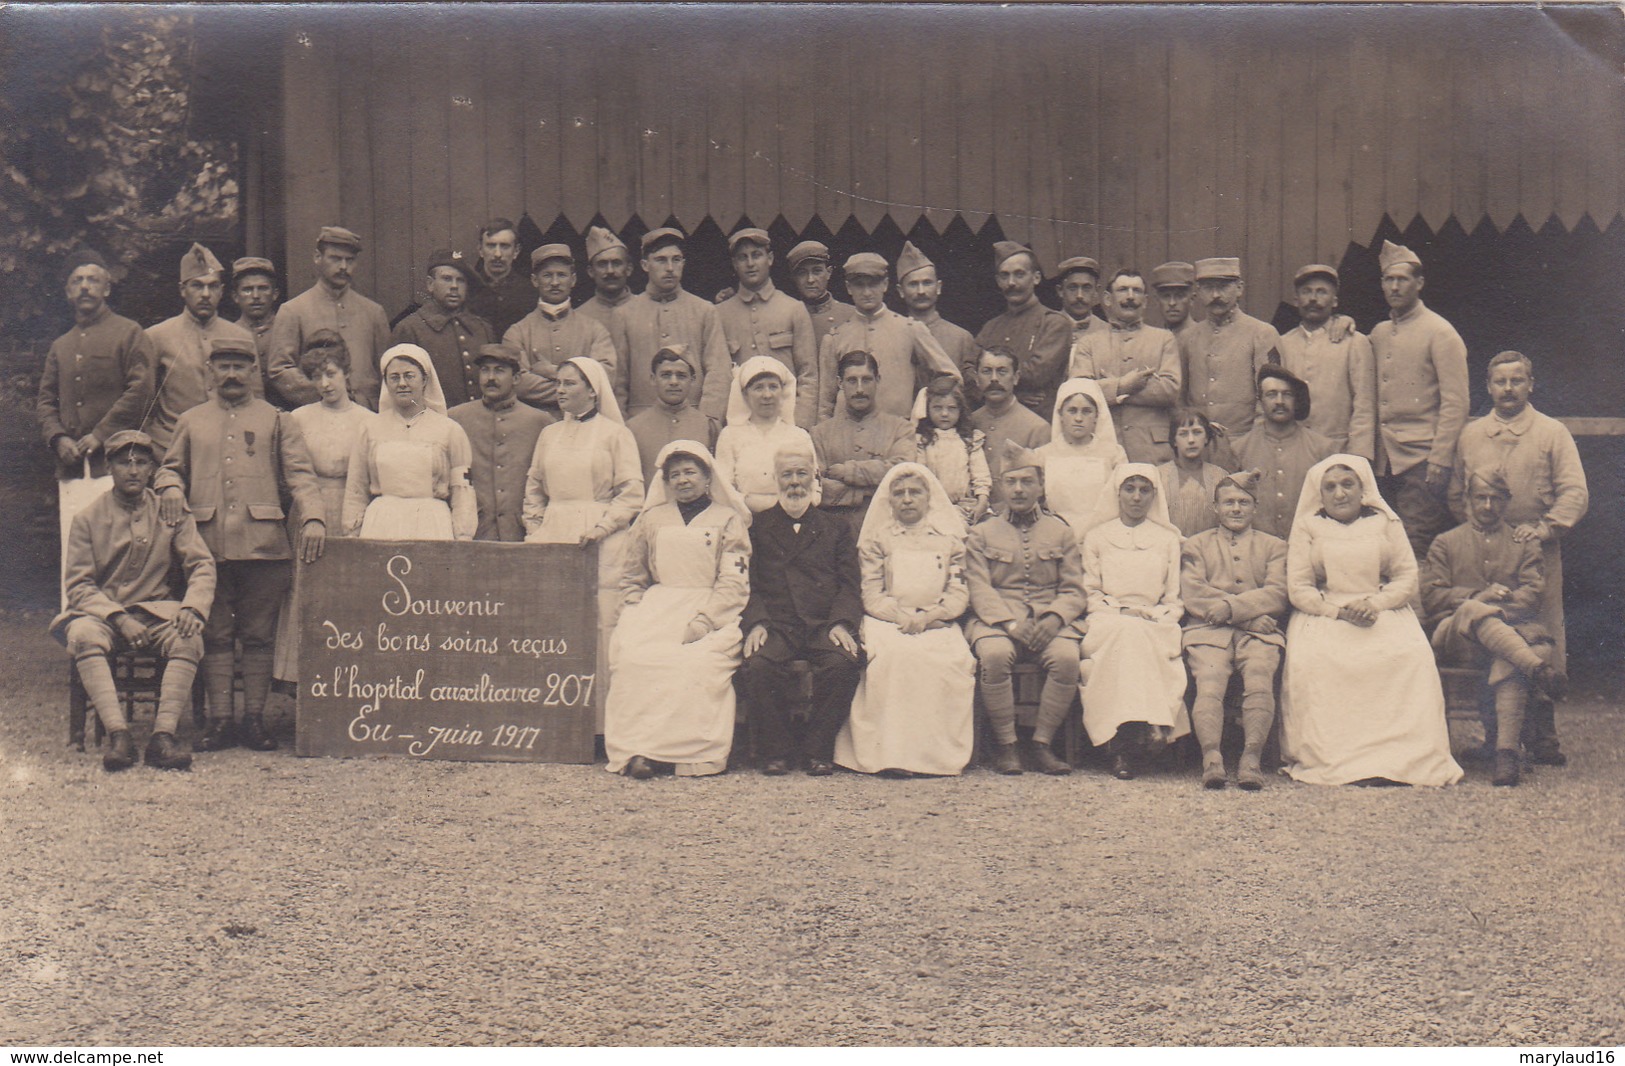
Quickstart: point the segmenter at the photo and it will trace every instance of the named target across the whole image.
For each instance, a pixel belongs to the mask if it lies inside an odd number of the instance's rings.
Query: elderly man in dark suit
[[[857,555],[849,524],[813,506],[817,463],[811,452],[790,448],[776,455],[779,502],[755,516],[750,532],[752,556],[749,599],[741,620],[746,633],[740,685],[767,776],[787,774],[794,751],[789,699],[797,684],[789,665],[798,658],[811,664],[813,691],[802,747],[809,776],[832,774],[834,739],[848,716],[865,658],[857,637],[863,613]]]

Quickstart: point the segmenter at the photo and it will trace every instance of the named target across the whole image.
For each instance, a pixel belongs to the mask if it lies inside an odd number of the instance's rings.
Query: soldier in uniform
[[[852,352],[867,352],[879,369],[880,387],[873,400],[878,411],[906,418],[911,414],[916,389],[939,374],[960,375],[961,371],[922,323],[890,310],[884,302],[888,272],[886,261],[876,253],[858,253],[849,258],[842,268],[857,315],[825,337],[820,350],[818,421],[823,422],[837,415],[842,375],[838,368],[843,356]]]
[[[737,291],[716,306],[716,312],[734,366],[756,356],[771,356],[785,365],[796,377],[797,397],[796,424],[805,429],[812,429],[819,380],[818,351],[811,319],[803,303],[775,289],[770,275],[774,259],[769,236],[763,229],[749,227],[738,230],[729,239],[730,254],[738,283]]]
[[[647,233],[641,243],[641,265],[649,280],[643,292],[621,306],[611,334],[619,361],[615,380],[617,395],[629,398],[625,408],[630,416],[657,403],[651,371],[655,353],[674,344],[681,344],[698,370],[697,388],[690,401],[719,422],[726,416],[728,393],[734,367],[715,306],[682,288],[686,236],[677,228],[661,227]]]
[[[351,358],[351,388],[358,401],[370,408],[376,404],[379,391],[378,359],[389,342],[389,320],[381,306],[352,288],[352,275],[363,245],[359,236],[342,226],[323,226],[318,234],[314,259],[318,280],[311,288],[284,303],[273,326],[269,345],[268,374],[281,403],[294,407],[319,401],[319,389],[300,369],[300,358],[311,335],[322,329],[334,330],[343,338]]]
[[[977,381],[984,403],[971,414],[972,427],[983,434],[992,483],[991,501],[996,504],[1002,500],[1001,475],[1006,442],[1013,442],[1029,449],[1036,449],[1051,441],[1052,424],[1016,401],[1016,389],[1020,381],[1019,361],[1014,353],[1002,347],[994,347],[980,352],[977,367]]]
[[[1352,320],[1336,314],[1340,278],[1335,268],[1324,264],[1310,264],[1299,269],[1294,276],[1295,299],[1300,317],[1299,326],[1280,334],[1278,349],[1284,368],[1306,381],[1314,400],[1314,412],[1305,421],[1306,427],[1329,439],[1333,450],[1375,459],[1375,371],[1370,341],[1352,327]]]
[[[615,322],[620,308],[633,298],[629,285],[632,273],[630,254],[621,238],[604,227],[591,226],[586,236],[587,272],[594,285],[595,294],[576,308],[577,313],[597,321],[613,336]]]
[[[475,364],[475,353],[495,341],[491,326],[467,307],[467,296],[478,280],[461,252],[444,249],[432,253],[426,271],[425,291],[429,301],[398,322],[392,333],[391,345],[407,343],[421,347],[429,354],[449,407],[459,405],[482,393]]]
[[[180,292],[184,305],[182,312],[147,329],[154,356],[154,398],[144,427],[160,448],[167,448],[180,414],[208,399],[210,386],[208,359],[211,343],[217,339],[233,339],[256,343],[246,328],[218,317],[219,303],[224,290],[224,268],[211,251],[194,242],[180,263]],[[264,384],[257,365],[251,388],[258,396]]]
[[[253,336],[259,357],[261,374],[261,394],[276,404],[281,399],[270,386],[268,357],[272,329],[275,321],[280,293],[274,266],[270,260],[262,257],[247,256],[237,259],[232,265],[231,290],[233,302],[240,312],[236,322]]]
[[[915,458],[914,426],[908,419],[879,409],[875,400],[881,386],[881,372],[875,358],[865,351],[844,352],[834,369],[840,384],[843,402],[841,411],[813,428],[811,434],[822,471],[822,508],[845,518],[856,543],[873,491],[891,467]]]
[[[480,233],[481,258],[474,266],[476,281],[467,297],[467,308],[489,324],[493,337],[502,337],[510,327],[535,306],[535,291],[522,271],[516,269],[521,252],[516,225],[508,218],[495,218],[486,223]]]
[[[1172,261],[1160,265],[1152,271],[1150,281],[1157,298],[1163,326],[1175,335],[1177,341],[1190,326],[1192,322],[1190,315],[1195,292],[1194,284],[1195,270],[1192,264],[1180,261]]]
[[[203,650],[201,635],[215,592],[215,564],[190,515],[169,526],[159,520],[159,501],[149,486],[158,463],[155,444],[147,433],[123,429],[110,435],[105,446],[115,485],[73,520],[68,553],[68,605],[52,624],[51,633],[65,642],[76,663],[79,678],[109,737],[103,768],[115,772],[133,765],[137,756],[108,660],[113,651],[126,648],[155,652],[163,664],[158,705],[145,760],[160,769],[187,770],[192,758],[177,747],[174,736],[182,713],[190,706],[193,683]]]
[[[998,347],[1013,353],[1018,361],[1019,383],[1016,387],[1016,399],[1046,425],[1053,409],[1055,395],[1067,371],[1073,333],[1071,317],[1047,307],[1038,299],[1037,288],[1044,276],[1032,249],[1013,241],[999,241],[994,246],[995,283],[1006,302],[1006,310],[987,322],[977,336],[977,343],[984,349]]]
[[[1073,625],[1086,611],[1082,564],[1077,537],[1065,522],[1039,507],[1044,489],[1042,456],[1009,441],[1002,450],[1002,507],[971,530],[966,543],[966,575],[973,617],[966,623],[966,636],[978,660],[982,695],[997,745],[994,767],[1000,774],[1020,774],[1024,770],[1017,746],[1012,668],[1019,661],[1036,660],[1044,665],[1045,676],[1033,738],[1033,758],[1040,771],[1058,776],[1070,773],[1072,768],[1052,752],[1050,745],[1076,696],[1079,677],[1080,635]]]
[[[255,750],[274,750],[278,744],[264,728],[263,711],[271,679],[278,610],[291,583],[294,551],[308,564],[321,556],[325,541],[324,506],[308,450],[296,421],[253,395],[250,387],[257,365],[252,339],[218,338],[211,347],[212,399],[183,413],[155,483],[163,522],[174,527],[189,512],[216,562],[217,582],[203,635],[204,651],[201,666],[208,698],[209,723],[193,750],[214,752],[240,743]],[[240,640],[244,711],[240,731],[233,723],[234,650]],[[285,491],[306,520],[291,546],[281,499]]]
[[[702,442],[713,455],[721,428],[720,422],[690,404],[696,372],[683,345],[675,344],[663,348],[655,355],[651,369],[657,403],[626,420],[626,426],[637,443],[646,485],[653,485],[657,472],[657,459],[662,449],[674,441],[685,440]]]
[[[856,317],[857,312],[851,305],[836,299],[830,291],[833,274],[830,251],[827,246],[818,241],[808,240],[796,244],[787,255],[786,260],[798,293],[808,311],[814,327],[815,343],[821,348],[823,339],[836,328]]]
[[[1143,324],[1146,295],[1144,278],[1131,269],[1120,269],[1109,279],[1106,300],[1111,325],[1079,330],[1073,347],[1069,376],[1098,379],[1129,461],[1156,464],[1171,460],[1169,413],[1180,397],[1181,375],[1177,344],[1171,331]],[[1089,277],[1086,272],[1077,272],[1072,277]]]
[[[1336,451],[1327,439],[1304,425],[1311,412],[1311,391],[1307,384],[1279,366],[1266,365],[1257,374],[1258,405],[1264,417],[1232,445],[1237,466],[1258,471],[1260,476],[1252,492],[1257,505],[1252,524],[1261,531],[1283,539],[1288,538],[1305,478],[1310,468]]]
[[[976,359],[980,349],[970,332],[944,318],[936,308],[944,287],[934,264],[911,243],[906,242],[896,265],[898,295],[906,306],[909,317],[923,324],[947,354],[951,363],[959,369],[964,383],[973,382],[976,371]]]
[[[547,413],[518,401],[516,391],[523,364],[522,354],[508,345],[487,343],[480,348],[474,362],[481,397],[448,409],[447,416],[462,427],[470,442],[472,459],[468,476],[475,493],[478,516],[476,540],[520,542],[526,538],[522,518],[527,474],[541,430],[556,419]]]
[[[1255,379],[1261,366],[1279,362],[1277,351],[1279,335],[1269,324],[1247,314],[1238,308],[1245,290],[1238,258],[1211,258],[1198,261],[1193,269],[1199,298],[1207,310],[1206,322],[1186,328],[1178,335],[1185,392],[1185,403],[1202,411],[1220,432],[1232,441],[1251,429],[1257,414]]]
[[[1100,288],[1101,268],[1095,259],[1083,255],[1063,260],[1057,267],[1056,289],[1064,313],[1070,318],[1073,332],[1072,350],[1076,350],[1077,344],[1087,335],[1106,332],[1108,323],[1097,314],[1102,293]]]
[[[116,431],[138,428],[150,401],[150,376],[153,359],[151,342],[137,323],[113,312],[107,304],[112,280],[105,261],[97,252],[82,250],[70,258],[64,292],[74,312],[74,326],[52,343],[47,353],[37,394],[36,413],[45,445],[54,452],[58,485],[61,548],[64,573],[73,516],[112,486],[105,461],[104,444]]]
[[[590,357],[604,366],[612,382],[616,380],[618,355],[608,332],[595,318],[572,311],[569,298],[576,282],[573,254],[567,245],[554,243],[537,247],[531,254],[531,280],[538,299],[532,310],[506,331],[501,343],[520,351],[524,363],[518,398],[558,418],[556,370],[571,358]],[[623,390],[616,388],[617,400],[623,398]]]

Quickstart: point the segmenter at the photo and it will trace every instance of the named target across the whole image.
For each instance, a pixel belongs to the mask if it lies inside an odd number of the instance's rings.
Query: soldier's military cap
[[[351,230],[341,226],[322,226],[316,242],[318,247],[324,244],[328,244],[349,248],[359,254],[363,248],[361,238]]]
[[[996,242],[993,249],[993,261],[995,269],[1002,265],[1008,259],[1018,254],[1025,253],[1031,256],[1036,266],[1037,262],[1036,253],[1028,246],[1018,242],[1005,240]]]
[[[615,248],[620,248],[624,251],[629,251],[619,236],[604,227],[591,226],[586,236],[586,245],[587,261],[591,263],[604,253]]]
[[[136,429],[124,429],[111,434],[103,445],[105,455],[110,459],[128,448],[142,448],[156,458],[159,454],[154,441],[147,433]]]
[[[191,280],[212,274],[224,276],[224,268],[212,252],[201,244],[194,242],[182,258],[180,263],[179,274],[180,282],[184,284]]]
[[[229,337],[212,339],[208,356],[211,361],[229,357],[238,357],[257,363],[258,355],[253,341]]]
[[[849,277],[865,276],[885,278],[890,271],[884,257],[872,252],[862,252],[852,255],[843,265],[843,271]]]
[[[827,246],[817,240],[806,240],[795,245],[786,256],[786,261],[792,272],[803,262],[809,259],[821,260],[827,264],[831,261],[831,253]]]
[[[530,259],[531,269],[533,273],[546,262],[553,260],[561,260],[574,265],[574,257],[572,251],[565,243],[550,243],[538,247],[531,254]]]
[[[1152,271],[1151,284],[1154,289],[1171,288],[1190,288],[1195,282],[1195,268],[1191,263],[1180,261],[1171,261],[1158,266]]]
[[[1407,247],[1385,240],[1379,254],[1379,268],[1385,272],[1392,266],[1400,264],[1410,264],[1419,269],[1422,265],[1420,258]]]
[[[515,347],[502,343],[492,343],[480,346],[474,361],[476,365],[482,362],[492,361],[499,362],[509,365],[517,372],[523,370],[523,360],[522,353]]]
[[[1063,279],[1073,271],[1083,271],[1089,273],[1098,281],[1101,275],[1101,269],[1099,264],[1095,259],[1084,256],[1070,257],[1062,262],[1057,267],[1057,279]]]
[[[910,242],[906,242],[897,262],[896,270],[898,281],[902,282],[907,276],[918,270],[930,267],[934,267],[934,263]]]
[[[739,243],[747,240],[757,244],[767,249],[771,249],[771,239],[765,230],[755,227],[747,227],[736,231],[728,238],[728,245],[730,252],[734,251]]]
[[[1196,281],[1209,280],[1238,280],[1242,277],[1239,257],[1217,257],[1198,260],[1195,264],[1195,277]]]
[[[430,257],[425,272],[431,276],[436,268],[444,266],[456,269],[463,274],[466,279],[472,283],[476,280],[476,276],[462,252],[449,249],[436,250]]]
[[[674,243],[680,245],[687,241],[687,236],[679,229],[672,227],[660,227],[645,234],[640,244],[641,254],[647,256],[667,244]]]
[[[266,258],[253,256],[247,256],[236,259],[232,265],[232,274],[235,279],[251,274],[257,273],[266,275],[274,281],[276,277],[276,272],[274,266],[270,260]]]
[[[1340,278],[1336,268],[1326,264],[1310,264],[1300,268],[1295,273],[1293,282],[1294,286],[1300,285],[1309,278],[1316,277],[1324,277],[1330,280],[1334,286],[1340,285]]]

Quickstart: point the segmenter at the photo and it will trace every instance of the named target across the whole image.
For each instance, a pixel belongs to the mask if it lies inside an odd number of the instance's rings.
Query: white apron
[[[1086,660],[1086,678],[1080,685],[1084,724],[1091,743],[1098,746],[1108,743],[1123,723],[1136,722],[1171,727],[1170,742],[1189,732],[1189,719],[1182,699],[1187,685],[1181,647],[1181,629],[1177,623],[1160,623],[1128,615],[1100,612],[1087,615],[1087,629],[1081,651]],[[1116,551],[1111,556],[1107,593],[1120,589],[1161,590],[1164,586],[1165,554],[1156,550]]]
[[[1063,518],[1081,541],[1100,494],[1110,479],[1113,463],[1101,457],[1058,455],[1050,452],[1045,454],[1045,498],[1048,509]]]
[[[381,493],[368,504],[359,533],[360,539],[385,540],[449,541],[454,539],[449,502],[434,496],[434,465],[438,444],[408,440],[393,440],[376,443],[372,457]]]

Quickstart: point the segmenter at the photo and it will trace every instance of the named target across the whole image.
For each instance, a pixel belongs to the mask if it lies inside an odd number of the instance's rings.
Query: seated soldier
[[[1223,699],[1232,674],[1239,669],[1243,680],[1242,722],[1245,741],[1237,775],[1239,787],[1249,791],[1263,788],[1261,753],[1275,718],[1274,684],[1284,648],[1283,621],[1289,606],[1286,578],[1287,545],[1284,540],[1253,528],[1259,478],[1256,470],[1227,475],[1215,486],[1212,506],[1220,525],[1189,537],[1182,546],[1181,597],[1187,613],[1182,639],[1186,662],[1196,686],[1191,721],[1203,754],[1203,787],[1213,789],[1225,788],[1226,773],[1220,748],[1224,719]]]
[[[1563,697],[1568,679],[1550,663],[1555,647],[1549,632],[1536,621],[1544,582],[1540,544],[1533,540],[1518,541],[1503,518],[1512,493],[1503,474],[1469,472],[1465,482],[1470,521],[1435,538],[1423,569],[1421,593],[1436,654],[1443,665],[1489,665],[1489,683],[1494,693],[1496,744],[1494,786],[1517,786],[1520,774],[1519,741],[1531,682],[1555,701]]]
[[[809,662],[812,673],[812,695],[802,747],[811,777],[832,774],[835,739],[848,718],[865,659],[857,636],[863,615],[857,550],[847,522],[813,506],[818,467],[811,448],[803,441],[786,445],[774,456],[779,500],[756,514],[751,525],[750,595],[740,622],[745,634],[739,684],[764,762],[761,772],[772,777],[787,774],[794,751],[790,704],[798,683],[789,666],[797,658]]]
[[[190,705],[193,683],[203,651],[202,630],[214,596],[216,577],[215,562],[189,514],[171,526],[160,521],[158,499],[149,486],[159,465],[153,440],[144,432],[123,429],[104,442],[114,486],[73,519],[67,553],[66,588],[68,606],[51,625],[52,634],[66,643],[90,701],[109,736],[102,766],[109,772],[133,766],[137,756],[108,659],[117,649],[152,651],[164,664],[154,729],[144,755],[147,764],[161,769],[188,770],[192,757],[177,746],[174,735],[183,710]],[[185,575],[184,591],[173,586],[172,576]]]
[[[1041,661],[1046,675],[1033,736],[1033,756],[1038,769],[1052,775],[1068,775],[1072,767],[1053,753],[1050,746],[1071,705],[1079,680],[1080,634],[1071,626],[1085,610],[1082,565],[1077,538],[1066,522],[1039,507],[1044,491],[1042,456],[1013,442],[1006,442],[999,480],[1003,498],[993,514],[972,529],[966,543],[966,576],[973,616],[966,624],[966,636],[979,663],[983,699],[997,746],[993,769],[1005,775],[1024,772],[1017,746],[1012,668],[1019,661]]]

